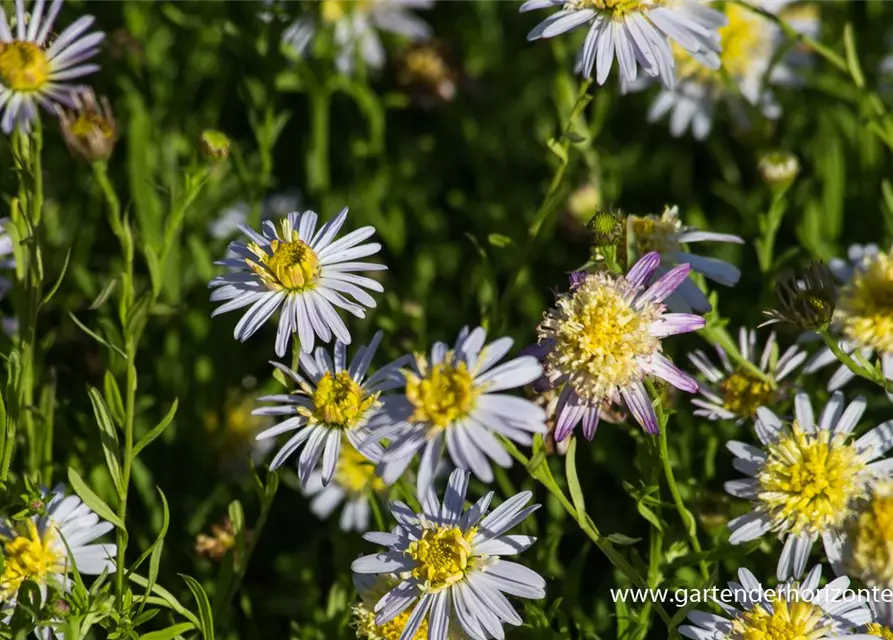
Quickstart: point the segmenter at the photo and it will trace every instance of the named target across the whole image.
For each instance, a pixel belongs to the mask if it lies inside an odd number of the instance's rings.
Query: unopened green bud
[[[768,322],[786,322],[804,330],[817,330],[826,328],[832,320],[836,303],[836,291],[830,271],[823,262],[813,262],[801,273],[789,273],[781,276],[776,285],[776,292],[779,303],[779,309],[764,312],[772,319]]]
[[[213,161],[218,162],[227,158],[230,154],[231,142],[227,135],[222,132],[215,130],[207,130],[202,133],[200,140],[201,150],[205,157]]]
[[[609,211],[597,211],[587,225],[592,235],[593,245],[597,247],[614,246],[623,238],[624,230],[624,224],[621,216],[617,213]]]
[[[773,189],[784,189],[790,186],[796,178],[799,172],[800,166],[799,162],[796,156],[790,153],[782,151],[774,151],[764,155],[760,158],[758,167],[762,178],[767,185]]]

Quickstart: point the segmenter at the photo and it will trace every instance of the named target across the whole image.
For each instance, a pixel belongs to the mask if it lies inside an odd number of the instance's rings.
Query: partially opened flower
[[[865,602],[848,594],[850,579],[842,576],[819,588],[822,571],[820,565],[815,567],[800,581],[802,573],[797,573],[793,580],[787,580],[773,589],[765,588],[747,568],[738,569],[738,582],[729,582],[727,591],[731,592],[737,607],[722,601],[715,601],[724,612],[720,615],[694,610],[687,616],[692,624],[680,626],[679,633],[684,637],[699,640],[827,640],[834,638],[849,638],[853,640],[870,640],[871,636],[863,634],[860,629],[872,620],[873,614]]]
[[[669,268],[678,264],[690,264],[692,270],[721,285],[734,286],[740,278],[740,271],[734,266],[720,259],[701,256],[690,252],[686,244],[700,242],[715,242],[743,244],[744,240],[736,235],[704,231],[684,225],[680,219],[677,206],[667,206],[661,215],[630,215],[630,222],[638,251],[641,255],[651,251],[659,252],[661,262],[659,274],[665,273]],[[667,300],[668,307],[675,311],[705,313],[712,308],[705,295],[691,279],[685,279]]]
[[[237,226],[251,241],[247,243],[233,242],[229,250],[237,255],[215,263],[231,268],[232,272],[213,279],[208,286],[215,288],[211,295],[211,301],[226,301],[212,315],[250,307],[235,326],[234,337],[243,342],[252,336],[277,310],[281,310],[275,348],[277,356],[284,357],[290,336],[297,333],[303,352],[311,353],[317,337],[325,343],[334,337],[348,345],[351,341],[350,332],[334,307],[339,307],[359,318],[365,318],[365,308],[375,308],[376,302],[364,289],[380,292],[384,289],[378,281],[354,273],[387,269],[384,265],[354,261],[376,254],[382,246],[377,243],[360,244],[376,232],[373,226],[362,227],[338,240],[333,240],[348,216],[346,207],[340,214],[317,229],[317,215],[314,211],[293,212],[281,220],[278,228],[270,221],[263,222],[261,234],[243,224]]]
[[[799,392],[795,398],[795,420],[788,427],[767,407],[757,409],[756,433],[763,447],[733,441],[727,447],[736,457],[733,465],[749,478],[727,482],[725,488],[730,494],[751,501],[751,512],[729,522],[731,544],[749,542],[769,532],[786,540],[779,565],[779,579],[802,573],[814,543],[821,538],[827,558],[837,573],[841,573],[843,562],[843,537],[846,525],[874,484],[893,475],[893,459],[880,459],[893,444],[893,421],[884,422],[855,441],[850,436],[865,410],[866,402],[860,397],[845,407],[843,395],[838,392],[831,397],[816,423],[808,395]]]
[[[346,345],[336,341],[333,360],[323,348],[318,348],[313,356],[301,352],[299,363],[304,376],[279,363],[271,363],[297,384],[295,392],[261,397],[260,401],[278,403],[274,406],[256,409],[253,413],[257,415],[287,416],[285,420],[259,433],[257,439],[271,438],[292,431],[296,432],[278,452],[270,464],[270,469],[277,469],[289,457],[303,447],[298,464],[298,472],[301,483],[306,487],[312,472],[322,458],[321,485],[328,485],[336,473],[343,438],[375,460],[380,453],[380,448],[373,442],[367,442],[370,423],[377,415],[381,404],[379,397],[381,392],[400,385],[397,362],[387,366],[367,377],[368,370],[382,335],[379,331],[368,346],[360,347],[351,362],[347,362]]]
[[[452,351],[443,343],[434,343],[429,359],[417,354],[412,366],[404,370],[405,396],[390,396],[384,403],[388,419],[379,421],[380,428],[373,430],[372,438],[392,440],[383,454],[379,472],[388,485],[399,478],[418,451],[422,452],[417,481],[417,491],[424,497],[430,487],[445,447],[452,462],[461,469],[469,469],[484,482],[493,482],[490,460],[503,467],[511,467],[512,459],[494,435],[498,434],[521,444],[531,444],[533,433],[546,433],[545,411],[528,400],[502,393],[507,390],[525,386],[542,375],[542,368],[534,357],[523,356],[498,365],[514,344],[512,338],[504,337],[485,345],[486,331],[479,327],[471,331],[466,326],[460,333]]]
[[[739,332],[739,349],[742,356],[765,374],[765,378],[760,377],[746,367],[733,363],[721,345],[714,345],[721,364],[718,368],[703,351],[697,350],[688,355],[689,360],[708,379],[708,384],[700,385],[699,394],[705,399],[693,398],[692,403],[698,407],[693,415],[704,416],[711,420],[736,420],[740,425],[744,420],[756,418],[756,409],[762,406],[775,406],[785,396],[785,390],[779,383],[793,372],[807,357],[806,352],[793,345],[779,357],[777,351],[776,334],[772,331],[761,353],[758,352],[756,331],[743,328]]]
[[[53,0],[47,9],[45,0],[35,2],[30,13],[26,13],[25,0],[15,0],[15,20],[12,24],[0,7],[0,127],[6,135],[17,129],[27,133],[36,117],[38,104],[54,114],[57,104],[75,108],[74,95],[80,90],[69,82],[97,71],[99,66],[84,63],[96,55],[105,34],[98,32],[86,33],[95,20],[92,16],[82,16],[55,38],[51,32],[63,0]]]
[[[697,392],[697,382],[663,355],[661,340],[667,336],[693,331],[704,326],[704,318],[690,314],[667,313],[663,302],[688,276],[690,265],[676,266],[648,288],[645,284],[659,269],[660,256],[654,251],[641,258],[624,277],[604,272],[572,274],[572,286],[569,292],[558,295],[555,306],[546,313],[538,328],[539,352],[545,367],[545,375],[551,387],[562,387],[558,403],[555,440],[559,442],[567,438],[578,423],[583,422],[583,433],[589,439],[593,438],[599,419],[599,411],[622,401],[638,422],[650,433],[658,433],[658,423],[645,383],[648,378],[659,378],[689,393]]]
[[[356,559],[351,567],[355,573],[365,575],[399,575],[400,581],[374,604],[375,624],[380,626],[403,616],[401,633],[386,637],[414,640],[423,625],[427,626],[427,638],[441,640],[448,637],[450,626],[456,624],[469,637],[475,640],[504,637],[503,625],[519,626],[523,622],[504,594],[531,599],[545,598],[545,582],[539,574],[520,564],[503,559],[523,552],[535,542],[534,537],[507,533],[524,520],[540,505],[526,506],[532,498],[531,492],[522,492],[505,501],[488,515],[487,511],[493,496],[492,491],[465,511],[465,498],[469,474],[457,469],[451,474],[442,505],[432,490],[422,499],[423,512],[415,515],[408,506],[400,502],[392,502],[391,512],[400,525],[392,532],[372,532],[363,536],[366,540],[385,546],[388,550]]]
[[[66,496],[64,485],[57,485],[53,490],[43,492],[46,514],[11,523],[0,522],[0,546],[3,556],[3,566],[0,575],[0,602],[14,600],[19,587],[27,580],[36,583],[44,595],[50,585],[67,592],[70,582],[68,575],[75,566],[80,574],[93,575],[115,571],[116,544],[90,544],[113,529],[112,524],[102,520],[74,495]]]
[[[675,83],[674,62],[671,42],[713,69],[719,69],[721,45],[717,30],[727,22],[725,16],[703,2],[683,0],[529,0],[519,10],[523,12],[546,8],[561,8],[535,27],[527,36],[528,40],[547,39],[586,25],[588,32],[578,58],[577,71],[588,78],[594,75],[599,85],[605,83],[616,58],[622,81],[629,82],[636,81],[639,65],[648,76],[659,78],[668,87]]]
[[[887,380],[893,380],[893,248],[881,253],[876,245],[852,245],[849,250],[849,261],[836,259],[828,264],[835,277],[843,283],[839,290],[832,320],[832,329],[840,335],[839,346],[848,354],[858,350],[866,360],[878,356],[884,376]],[[824,346],[806,363],[805,372],[810,373],[838,360],[830,348]],[[845,365],[841,364],[828,382],[828,391],[838,390],[853,379],[856,375]]]
[[[383,481],[376,475],[376,459],[369,459],[376,457],[372,450],[366,449],[366,455],[361,453],[345,438],[341,445],[340,451],[333,478],[328,485],[323,484],[323,471],[317,470],[310,474],[305,489],[307,495],[311,497],[310,510],[321,519],[327,519],[339,506],[343,505],[339,520],[339,526],[344,531],[356,531],[361,533],[369,530],[370,500],[380,500],[387,488]]]

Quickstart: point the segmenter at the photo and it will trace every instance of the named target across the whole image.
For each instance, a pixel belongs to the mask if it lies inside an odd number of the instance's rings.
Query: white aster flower
[[[848,638],[852,640],[871,640],[873,636],[860,633],[859,628],[871,621],[873,615],[867,603],[846,593],[850,585],[849,577],[839,577],[819,589],[822,569],[818,564],[800,581],[801,573],[772,589],[765,588],[747,568],[738,569],[738,582],[729,582],[728,586],[738,607],[719,601],[715,602],[723,609],[724,616],[695,610],[687,616],[692,625],[684,625],[679,628],[680,635],[695,640],[828,640],[834,638]]]
[[[766,407],[757,409],[756,431],[763,448],[732,440],[727,446],[736,457],[733,464],[737,470],[748,475],[748,479],[729,481],[724,486],[729,494],[752,501],[752,511],[729,522],[731,544],[738,544],[756,539],[770,532],[786,540],[779,564],[779,579],[800,574],[805,566],[814,542],[821,537],[826,555],[836,573],[841,574],[845,525],[876,482],[893,475],[893,459],[879,459],[893,444],[893,421],[884,422],[853,442],[851,434],[865,410],[865,399],[860,397],[844,408],[843,394],[834,393],[816,423],[808,394],[798,393],[795,398],[795,417],[792,425],[784,426],[778,416]]]
[[[693,271],[700,273],[711,280],[725,286],[734,286],[740,278],[740,271],[734,266],[719,259],[706,257],[690,253],[685,245],[696,242],[717,242],[743,244],[744,240],[736,235],[703,231],[684,225],[680,219],[677,206],[667,206],[661,216],[651,215],[631,215],[631,224],[639,254],[655,251],[660,254],[661,265],[657,273],[662,276],[670,267],[680,264],[690,264]],[[711,307],[705,295],[692,280],[686,279],[667,300],[667,306],[674,311],[704,313],[710,311]]]
[[[114,528],[112,524],[101,520],[75,495],[65,496],[65,486],[60,484],[51,491],[43,490],[46,516],[35,516],[23,521],[8,523],[0,522],[0,548],[3,554],[3,568],[0,574],[0,602],[12,601],[22,583],[27,580],[35,582],[44,594],[49,585],[68,591],[70,581],[67,575],[75,565],[79,574],[92,575],[115,571],[116,544],[89,544]]]
[[[433,345],[429,359],[417,354],[411,368],[403,371],[406,395],[388,397],[384,407],[390,421],[371,433],[374,440],[391,439],[390,443],[382,457],[379,473],[388,485],[400,477],[418,451],[422,451],[417,480],[417,492],[424,497],[431,485],[445,446],[453,463],[461,469],[469,469],[486,484],[493,481],[490,460],[503,467],[511,467],[512,459],[493,434],[500,434],[513,441],[527,445],[532,444],[532,433],[546,433],[544,410],[526,399],[500,393],[509,389],[522,387],[542,376],[542,368],[534,357],[522,356],[496,366],[514,345],[511,338],[503,337],[485,345],[486,333],[480,326],[471,331],[465,326],[460,332],[453,350],[439,342]]]
[[[393,33],[417,43],[431,37],[431,28],[407,9],[430,9],[435,0],[320,0],[319,18],[311,16],[302,17],[287,28],[283,34],[283,46],[297,56],[304,56],[322,27],[333,28],[336,50],[336,65],[339,71],[346,74],[353,72],[358,56],[371,68],[378,69],[385,65],[385,51],[378,31]]]
[[[785,389],[778,384],[806,360],[807,354],[796,346],[792,346],[779,357],[777,351],[776,334],[772,331],[760,355],[757,345],[757,335],[755,330],[748,330],[742,327],[739,332],[739,347],[741,355],[756,366],[771,379],[772,383],[762,379],[746,368],[732,362],[721,345],[714,345],[721,364],[721,368],[714,365],[702,350],[696,350],[687,356],[693,365],[707,378],[709,384],[700,386],[699,393],[704,399],[693,399],[692,403],[698,407],[694,415],[706,417],[711,420],[736,420],[738,424],[756,417],[756,410],[761,406],[774,406],[785,397]]]
[[[358,271],[385,270],[385,265],[353,261],[377,253],[382,246],[377,243],[359,244],[376,232],[373,226],[362,227],[333,242],[347,217],[346,207],[332,220],[316,229],[318,216],[314,211],[293,212],[281,220],[278,228],[270,221],[263,222],[261,234],[241,223],[238,228],[251,239],[249,243],[233,242],[229,249],[238,256],[215,263],[232,268],[232,272],[213,279],[209,286],[216,289],[211,295],[211,301],[226,301],[213,312],[214,316],[251,305],[234,329],[235,338],[245,342],[281,307],[275,353],[282,358],[285,354],[290,336],[297,332],[303,352],[311,353],[316,338],[328,343],[334,336],[346,344],[351,343],[351,336],[335,308],[339,306],[358,318],[365,318],[365,308],[375,308],[376,302],[364,289],[383,292],[383,286],[376,280],[353,274]],[[349,300],[343,294],[353,297],[356,303]]]
[[[848,254],[849,260],[833,259],[828,265],[833,275],[842,282],[833,316],[832,327],[841,337],[838,344],[847,354],[858,350],[866,360],[878,356],[884,377],[888,380],[893,380],[893,246],[889,251],[880,252],[876,244],[850,246]],[[804,369],[805,373],[812,373],[838,360],[828,346],[822,346],[810,360]],[[847,366],[841,364],[831,378],[827,387],[829,391],[840,389],[856,376]]]
[[[98,53],[98,46],[105,36],[100,31],[84,35],[94,22],[93,16],[82,16],[57,37],[51,39],[51,30],[63,0],[53,0],[44,16],[46,0],[36,0],[30,14],[26,14],[24,0],[15,0],[16,12],[14,26],[0,7],[0,127],[6,135],[17,128],[24,132],[30,131],[31,124],[37,116],[37,104],[55,114],[55,105],[61,104],[72,108],[76,106],[72,96],[79,90],[68,82],[97,71],[99,65],[83,63]]]
[[[545,582],[539,574],[524,566],[502,558],[523,552],[536,541],[530,536],[505,534],[529,516],[540,505],[526,506],[533,496],[529,491],[522,492],[507,500],[485,517],[494,493],[490,492],[465,511],[464,506],[469,474],[458,469],[451,474],[442,506],[432,489],[424,496],[422,513],[416,515],[402,502],[391,502],[391,512],[400,525],[392,532],[374,532],[365,534],[364,539],[388,547],[387,551],[362,557],[353,562],[351,568],[357,574],[402,574],[400,583],[381,597],[374,606],[376,625],[382,625],[411,610],[398,640],[413,640],[421,626],[427,622],[427,640],[445,640],[455,621],[467,636],[475,640],[504,637],[503,624],[521,626],[522,620],[503,594],[532,599],[545,598]]]
[[[657,377],[689,393],[697,392],[698,383],[663,355],[661,340],[668,336],[693,331],[704,326],[704,318],[690,314],[667,313],[663,301],[687,278],[690,268],[688,264],[676,266],[649,287],[644,285],[658,270],[660,258],[655,251],[641,258],[624,277],[604,272],[572,274],[571,291],[558,296],[555,307],[548,311],[538,328],[539,345],[536,350],[545,367],[545,375],[552,388],[563,387],[558,401],[555,439],[557,443],[568,437],[576,425],[582,421],[584,437],[592,439],[599,421],[599,412],[623,401],[642,428],[650,433],[657,433],[659,425],[644,382],[647,377]]]
[[[257,439],[271,438],[292,431],[297,431],[279,451],[270,464],[270,469],[276,469],[290,456],[303,446],[298,465],[298,474],[303,486],[307,487],[311,473],[322,457],[322,485],[327,486],[335,475],[343,438],[373,460],[377,460],[381,450],[377,444],[366,440],[381,405],[379,398],[381,392],[400,386],[398,368],[402,361],[390,364],[368,377],[367,373],[382,335],[379,331],[368,346],[360,347],[348,365],[345,344],[336,341],[333,360],[323,348],[317,348],[314,355],[300,353],[300,368],[307,378],[279,363],[271,363],[299,386],[293,393],[270,395],[258,399],[263,402],[276,402],[277,406],[265,407],[254,410],[254,415],[289,416],[285,420],[259,433]]]
[[[376,475],[376,463],[375,456],[369,448],[365,449],[366,454],[359,453],[346,437],[342,442],[332,481],[328,485],[323,484],[323,472],[319,470],[312,472],[309,477],[305,489],[306,494],[311,497],[310,509],[319,519],[326,519],[343,503],[338,526],[344,531],[356,531],[362,533],[369,530],[370,500],[380,500],[387,488],[383,481]]]
[[[717,29],[725,24],[726,17],[703,2],[692,0],[529,0],[520,7],[522,12],[545,8],[562,8],[538,25],[527,35],[528,40],[551,38],[587,24],[588,32],[579,56],[576,70],[589,79],[595,71],[598,84],[605,84],[616,57],[622,82],[635,82],[639,64],[650,77],[659,78],[668,88],[675,84],[674,58],[671,46],[672,42],[714,69],[719,68],[721,47]]]

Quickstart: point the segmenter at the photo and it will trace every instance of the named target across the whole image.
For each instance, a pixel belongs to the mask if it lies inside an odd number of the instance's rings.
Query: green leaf
[[[118,281],[116,278],[109,281],[96,297],[89,307],[90,310],[96,310],[102,307],[107,301],[116,288]]]
[[[513,242],[511,238],[505,235],[496,233],[488,234],[488,241],[490,245],[498,248],[502,248],[511,245]]]
[[[87,485],[73,468],[68,468],[68,475],[69,482],[77,495],[82,499],[85,504],[99,516],[109,522],[122,531],[126,531],[124,524],[105,502],[100,499]]]
[[[158,596],[158,598],[150,598],[149,602],[154,605],[159,606],[166,606],[191,622],[196,629],[201,628],[201,624],[198,618],[178,601],[175,596],[158,584],[154,584],[151,589],[147,588],[147,593],[152,593]],[[142,587],[147,587],[148,582],[147,579],[135,573],[132,573],[128,575],[129,580]]]
[[[586,513],[585,501],[576,468],[575,457],[577,445],[577,437],[572,437],[567,451],[565,457],[567,482],[572,501],[577,512],[578,517]]]
[[[214,640],[214,636],[213,619],[210,604],[207,595],[199,582],[193,578],[185,574],[177,574],[186,581],[187,585],[192,592],[199,606],[199,616],[201,624],[200,628],[205,640]]]
[[[68,268],[71,255],[71,250],[70,247],[66,254],[65,260],[61,271],[56,281],[48,293],[44,297],[41,303],[41,306],[45,305],[54,297],[61,285]]]
[[[122,397],[116,381],[113,375],[110,371],[106,371],[104,375],[104,391],[106,404],[112,417],[119,427],[123,427],[125,416],[125,412]]]
[[[175,399],[165,417],[154,427],[141,438],[135,445],[133,449],[133,456],[136,457],[143,449],[154,441],[158,437],[159,437],[171,422],[176,414],[178,406],[178,399]]]
[[[547,147],[552,153],[558,157],[562,164],[568,164],[568,155],[567,148],[552,137],[547,143]]]
[[[157,297],[160,293],[163,281],[163,277],[162,270],[159,258],[154,250],[147,242],[143,248],[147,266],[149,270],[153,295]]]
[[[116,488],[119,494],[123,493],[124,481],[121,466],[121,454],[115,426],[108,408],[100,393],[96,388],[89,386],[88,391],[96,420],[100,430],[100,437],[108,468]]]
[[[615,544],[626,546],[632,545],[636,544],[641,541],[641,538],[633,538],[620,533],[614,533],[604,537]]]
[[[90,329],[80,321],[77,318],[71,311],[69,315],[74,322],[79,328],[96,341],[114,352],[126,360],[127,357],[124,351],[110,343],[106,340]]]
[[[853,28],[851,23],[846,23],[844,31],[844,41],[847,66],[851,76],[855,84],[859,89],[863,89],[865,85],[865,79],[859,61],[855,43]]]
[[[155,549],[160,546],[163,547],[163,541],[169,526],[169,508],[165,495],[160,488],[156,487],[162,502],[162,524],[158,534],[153,544],[144,551],[133,564],[129,570],[128,574],[136,571],[151,553],[154,562],[155,559]],[[148,581],[147,593],[149,592],[157,577],[158,569],[158,563],[156,560],[153,572],[153,563],[151,560]],[[160,550],[157,555],[160,561]]]
[[[659,518],[642,500],[637,503],[637,509],[640,515],[651,524],[659,531],[663,532],[663,526]]]
[[[184,623],[179,623],[161,630],[149,632],[145,634],[140,635],[140,640],[171,640],[182,634],[195,628],[193,624],[189,622]]]

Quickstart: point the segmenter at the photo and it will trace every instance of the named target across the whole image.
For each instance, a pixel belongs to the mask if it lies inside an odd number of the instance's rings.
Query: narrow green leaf
[[[77,318],[71,311],[69,315],[76,325],[89,336],[99,343],[113,351],[126,360],[126,354],[119,348],[109,342],[90,329],[80,321]]]
[[[68,475],[69,482],[77,495],[82,499],[85,504],[99,516],[111,523],[121,530],[125,530],[124,524],[106,503],[99,498],[87,485],[84,481],[73,468],[68,468]]]
[[[566,473],[569,490],[574,506],[577,512],[578,516],[586,513],[585,501],[576,468],[575,457],[577,445],[577,438],[573,436],[565,456],[566,466]]]
[[[146,591],[155,594],[158,598],[150,598],[149,602],[156,606],[166,606],[191,622],[196,629],[201,629],[201,624],[198,618],[178,601],[175,596],[161,586],[156,584]],[[147,579],[135,573],[131,573],[128,577],[130,581],[142,587],[146,588],[148,583]]]
[[[116,288],[118,281],[117,277],[108,282],[104,288],[99,293],[91,304],[89,309],[94,310],[98,309],[104,305]]]
[[[161,630],[149,632],[145,634],[140,635],[140,640],[171,640],[182,634],[195,628],[193,624],[189,622],[184,623],[179,623]]]
[[[112,417],[119,427],[123,427],[125,416],[125,411],[121,394],[117,383],[113,375],[110,371],[106,371],[104,375],[104,391],[106,404]]]
[[[108,408],[100,393],[96,388],[89,386],[88,391],[93,409],[100,432],[100,437],[108,468],[119,495],[123,492],[123,477],[120,458],[121,454],[115,426]]]
[[[148,268],[150,273],[150,277],[153,295],[157,297],[161,290],[163,280],[163,276],[159,258],[154,250],[147,242],[143,248]]]
[[[161,558],[164,546],[164,537],[167,531],[169,524],[169,512],[167,502],[163,493],[158,489],[163,501],[163,523],[158,537],[153,545],[150,558],[147,588],[147,592],[151,591],[156,583],[159,572]]]
[[[162,524],[158,534],[155,540],[138,558],[131,566],[128,571],[128,575],[138,569],[149,555],[153,553],[155,547],[162,543],[169,527],[169,508],[165,495],[159,487],[156,487],[162,502]],[[157,576],[157,566],[154,577],[150,562],[150,571],[148,579],[150,585],[154,584],[155,579]],[[151,592],[151,585],[147,590]]]
[[[633,545],[641,541],[641,538],[633,538],[620,533],[614,533],[604,537],[615,544],[626,546]]]
[[[178,405],[178,399],[175,399],[165,417],[154,427],[141,438],[135,445],[133,449],[133,456],[135,457],[147,446],[163,433],[163,432],[172,421],[177,411]]]
[[[41,303],[41,306],[45,305],[54,297],[61,285],[68,268],[71,255],[71,251],[70,247],[66,253],[65,260],[63,264],[62,269],[56,281],[48,293],[44,297]]]
[[[854,82],[859,89],[863,89],[865,85],[865,80],[858,57],[852,23],[846,23],[844,31],[844,41],[847,66]]]
[[[185,574],[178,574],[187,584],[194,596],[198,604],[202,635],[207,640],[214,640],[214,633],[212,612],[207,595],[199,582],[193,578]]]
[[[490,245],[498,248],[502,248],[511,245],[513,242],[511,238],[505,235],[496,233],[488,234],[488,241]]]

